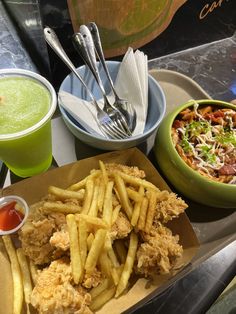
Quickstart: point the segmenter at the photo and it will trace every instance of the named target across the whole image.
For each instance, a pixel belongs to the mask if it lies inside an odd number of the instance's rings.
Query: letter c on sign
[[[209,13],[209,9],[207,8],[209,8],[209,4],[206,4],[202,9],[199,15],[200,20],[201,19],[204,19],[207,15]]]

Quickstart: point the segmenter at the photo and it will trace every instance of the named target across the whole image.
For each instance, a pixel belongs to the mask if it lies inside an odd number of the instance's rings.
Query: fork
[[[107,137],[114,139],[121,139],[129,137],[125,132],[118,127],[112,120],[107,113],[104,112],[99,106],[97,102],[92,93],[80,75],[62,47],[56,34],[51,28],[45,26],[44,31],[44,36],[46,41],[55,52],[68,67],[82,83],[96,108],[97,112],[96,119],[97,117],[97,123],[103,134]]]
[[[118,95],[116,91],[112,80],[108,69],[106,64],[99,33],[98,27],[97,27],[96,23],[92,22],[91,21],[88,25],[89,30],[90,30],[98,57],[103,67],[109,83],[111,87],[113,93],[115,97],[114,107],[118,108],[125,116],[128,122],[129,127],[131,131],[133,131],[136,125],[137,117],[137,115],[135,110],[133,106],[125,99],[120,98]]]
[[[80,33],[75,33],[73,37],[73,42],[76,49],[82,57],[90,69],[102,93],[104,100],[104,105],[103,110],[109,115],[112,120],[116,122],[119,127],[123,129],[130,137],[132,134],[123,113],[112,105],[110,103],[108,99],[101,79],[99,73],[97,66],[96,56],[95,52],[95,48],[92,37],[90,31],[86,25],[80,25]]]

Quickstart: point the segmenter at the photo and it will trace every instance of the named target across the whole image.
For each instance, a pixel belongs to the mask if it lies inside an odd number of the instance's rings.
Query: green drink
[[[47,170],[51,164],[52,158],[51,127],[51,119],[56,107],[56,94],[50,83],[40,75],[33,72],[19,69],[10,69],[6,70],[0,70],[0,157],[13,173],[22,177],[26,177],[38,174]]]

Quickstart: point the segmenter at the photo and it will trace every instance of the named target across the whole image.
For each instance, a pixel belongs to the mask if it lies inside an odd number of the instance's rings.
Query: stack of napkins
[[[133,105],[137,115],[137,121],[136,126],[133,132],[133,136],[143,133],[145,126],[148,104],[148,71],[147,56],[142,52],[138,50],[134,52],[132,48],[129,48],[124,57],[120,65],[116,80],[114,84],[116,91],[120,98],[126,99]],[[96,121],[96,107],[90,102],[81,99],[67,92],[60,90],[59,95],[60,104],[90,133],[103,135]],[[100,107],[103,108],[103,98],[97,101]],[[108,97],[112,104],[114,101],[114,97],[111,93]]]

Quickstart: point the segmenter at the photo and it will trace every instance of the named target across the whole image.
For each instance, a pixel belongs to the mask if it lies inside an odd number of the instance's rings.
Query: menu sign
[[[100,29],[104,49],[107,56],[111,56],[124,54],[129,46],[136,48],[141,46],[149,42],[161,33],[167,28],[176,12],[187,0],[161,0],[157,1],[149,0],[142,0],[138,1],[132,0],[124,0],[116,1],[100,0],[99,2],[95,0],[89,1],[83,1],[79,0],[75,1],[69,0],[67,1],[74,32],[78,32],[80,24],[86,24],[91,21],[95,21]]]
[[[199,14],[199,18],[202,19],[206,18],[206,17],[216,9],[222,8],[220,7],[222,6],[224,2],[228,2],[231,0],[219,0],[217,1],[213,1],[212,3],[208,2],[205,4]]]

